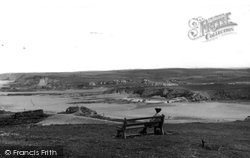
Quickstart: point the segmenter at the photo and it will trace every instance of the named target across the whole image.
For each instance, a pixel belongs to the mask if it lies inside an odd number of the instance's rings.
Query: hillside
[[[82,89],[87,89],[97,87],[106,87],[111,89],[105,93],[118,92],[126,92],[134,94],[138,94],[142,97],[162,96],[170,99],[178,97],[185,97],[190,101],[213,100],[250,100],[250,69],[183,69],[180,68],[176,69],[165,69],[131,70],[107,71],[72,72],[52,73],[24,73],[0,74],[0,80],[13,80],[9,87],[2,88],[1,91],[22,91],[51,90]]]
[[[56,79],[61,80],[65,83],[75,83],[94,82],[118,80],[125,79],[129,79],[135,81],[140,81],[143,79],[147,79],[155,81],[177,80],[180,84],[194,83],[222,83],[245,82],[249,82],[250,78],[250,69],[189,69],[178,68],[174,69],[144,69],[132,70],[98,71],[75,72],[71,72],[39,73],[18,73],[4,74],[0,74],[0,80],[14,80],[21,83],[21,81],[29,79],[31,80],[43,77],[48,77],[52,79]]]

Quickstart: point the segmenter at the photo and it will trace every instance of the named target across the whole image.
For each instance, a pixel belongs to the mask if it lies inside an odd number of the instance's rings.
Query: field
[[[108,124],[102,124],[62,125],[40,126],[29,126],[25,125],[19,126],[14,126],[0,127],[1,135],[1,145],[26,145],[39,146],[62,145],[64,150],[64,156],[75,158],[82,157],[86,158],[111,157],[145,158],[154,157],[171,157],[175,158],[192,157],[209,157],[213,158],[218,157],[222,157],[233,158],[237,157],[242,158],[250,158],[250,122],[233,122],[231,123],[197,123],[175,124],[165,124],[164,127],[167,135],[149,135],[137,137],[133,137],[126,139],[120,139],[113,137],[116,133],[116,125]],[[200,146],[203,139],[205,142],[205,147]]]

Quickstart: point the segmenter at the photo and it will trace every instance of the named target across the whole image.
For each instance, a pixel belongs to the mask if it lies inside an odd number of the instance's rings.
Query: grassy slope
[[[77,157],[144,157],[223,157],[238,157],[242,158],[246,157],[250,157],[250,122],[235,122],[231,123],[212,123],[202,124],[198,123],[182,124],[165,124],[164,127],[169,134],[161,136],[152,135],[129,138],[125,140],[111,137],[116,133],[116,125],[66,125],[44,126],[32,126],[30,129],[25,126],[16,126],[0,127],[0,130],[6,132],[18,133],[20,135],[10,136],[1,136],[1,144],[16,145],[64,145],[64,156]],[[207,142],[206,148],[201,148],[201,138]]]

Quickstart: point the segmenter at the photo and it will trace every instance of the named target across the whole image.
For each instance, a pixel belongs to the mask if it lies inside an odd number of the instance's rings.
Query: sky
[[[81,71],[104,70],[137,69],[174,68],[241,68],[250,67],[250,46],[249,42],[250,32],[250,1],[246,0],[212,0],[208,1],[192,0],[188,1],[182,0],[173,1],[169,2],[164,0],[125,0],[127,1],[116,0],[17,0],[0,1],[0,73],[29,72],[58,72]],[[188,37],[188,33],[191,29],[189,25],[189,20],[195,18],[201,17],[207,19],[227,12],[231,12],[230,20],[238,25],[234,27],[234,32],[217,38],[207,42],[204,36],[193,41]]]

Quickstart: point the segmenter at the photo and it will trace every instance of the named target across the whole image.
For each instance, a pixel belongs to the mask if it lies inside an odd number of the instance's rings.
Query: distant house
[[[49,81],[48,77],[43,77],[45,78],[41,78],[38,84],[39,87],[46,88],[46,87],[48,83],[48,79]]]
[[[89,82],[89,86],[96,86],[96,83],[94,82]]]

